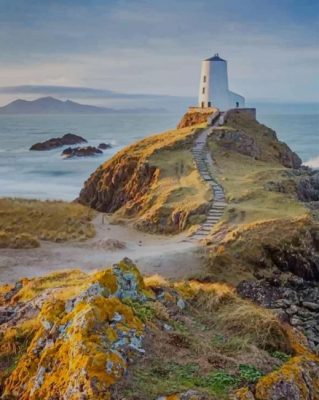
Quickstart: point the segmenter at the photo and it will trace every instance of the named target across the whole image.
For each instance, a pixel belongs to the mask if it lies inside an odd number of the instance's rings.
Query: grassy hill
[[[85,183],[78,200],[84,204],[103,212],[114,213],[114,221],[132,222],[136,227],[147,231],[165,233],[175,233],[205,218],[205,213],[211,199],[209,188],[200,178],[199,174],[195,167],[190,150],[192,143],[203,124],[170,131],[149,137],[126,148],[98,168]]]

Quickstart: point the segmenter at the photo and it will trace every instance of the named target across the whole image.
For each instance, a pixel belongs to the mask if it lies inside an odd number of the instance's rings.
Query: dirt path
[[[211,205],[207,219],[190,238],[183,234],[172,236],[165,236],[142,233],[127,225],[113,225],[105,215],[99,213],[94,221],[96,236],[92,239],[84,242],[58,243],[42,242],[40,248],[34,249],[0,249],[0,283],[13,282],[24,277],[31,277],[43,275],[57,270],[78,268],[87,272],[107,267],[127,256],[137,263],[144,275],[158,274],[168,278],[180,279],[188,277],[202,271],[203,265],[201,254],[201,249],[198,245],[198,240],[204,239],[211,231],[214,226],[220,219],[226,206],[223,188],[215,181],[211,171],[213,166],[213,162],[207,148],[207,138],[211,128],[203,130],[195,142],[192,150],[194,161],[203,180],[210,185],[214,195],[214,200]],[[217,122],[218,114],[213,123],[213,127]]]
[[[61,243],[42,242],[40,247],[36,249],[0,249],[0,283],[13,282],[24,277],[31,277],[43,275],[53,271],[65,269],[76,268],[86,271],[91,271],[103,268],[119,261],[124,257],[129,257],[137,263],[144,274],[159,274],[165,277],[180,279],[200,271],[202,267],[201,256],[197,244],[184,241],[186,236],[184,234],[172,236],[164,236],[142,233],[129,226],[111,224],[106,216],[104,224],[101,213],[93,220],[97,233],[95,237],[85,242]]]

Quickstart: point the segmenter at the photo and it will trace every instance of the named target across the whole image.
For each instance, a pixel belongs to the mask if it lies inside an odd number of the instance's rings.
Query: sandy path
[[[201,255],[197,244],[184,241],[186,235],[164,236],[142,233],[126,225],[113,225],[106,219],[102,224],[102,214],[98,214],[94,221],[97,233],[95,237],[85,242],[59,243],[42,242],[40,248],[34,249],[0,249],[0,283],[13,282],[23,277],[31,277],[43,275],[50,272],[63,269],[78,268],[85,271],[91,271],[104,268],[118,261],[127,256],[137,263],[141,271],[145,274],[159,274],[168,278],[183,278],[201,270],[202,266]],[[111,240],[118,240],[125,243],[125,249],[110,249],[107,243]]]

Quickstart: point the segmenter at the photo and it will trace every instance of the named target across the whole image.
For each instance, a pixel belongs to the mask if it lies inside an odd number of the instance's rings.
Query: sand
[[[128,257],[137,263],[142,273],[146,275],[158,274],[168,278],[180,279],[188,277],[202,270],[202,253],[197,243],[187,242],[185,234],[168,236],[149,234],[138,231],[128,225],[113,225],[108,218],[99,213],[93,222],[96,229],[96,236],[92,239],[82,242],[51,243],[42,241],[40,247],[35,249],[0,249],[0,283],[11,283],[24,277],[29,278],[46,274],[54,271],[74,268],[89,272],[105,268],[119,261],[124,257]]]

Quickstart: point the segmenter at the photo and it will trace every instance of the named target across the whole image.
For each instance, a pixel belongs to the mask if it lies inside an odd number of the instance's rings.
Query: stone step
[[[207,233],[199,231],[198,231],[191,237],[198,236],[206,236],[207,234]]]
[[[207,218],[206,221],[208,223],[216,223],[220,221],[220,218],[216,218],[212,219],[211,218]]]

